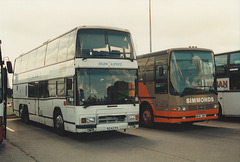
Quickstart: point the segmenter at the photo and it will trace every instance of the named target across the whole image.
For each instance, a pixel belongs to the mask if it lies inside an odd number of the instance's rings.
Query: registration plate
[[[194,117],[199,118],[203,118],[208,116],[205,114],[199,114],[201,115],[197,115]]]
[[[118,130],[120,128],[116,127],[108,127],[105,129],[109,131],[114,130]]]

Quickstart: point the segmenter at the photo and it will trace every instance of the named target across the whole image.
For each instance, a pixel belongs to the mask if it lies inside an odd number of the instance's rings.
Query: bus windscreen
[[[86,29],[84,30],[79,30],[77,37],[77,57],[90,58],[97,58],[101,57],[106,58],[117,58],[134,59],[133,48],[130,33],[118,31],[111,30],[91,29]]]
[[[137,70],[129,70],[109,69],[80,69],[77,71],[78,99],[78,105],[91,105],[114,104],[121,104],[134,103],[136,94],[135,93],[135,85],[137,77]]]
[[[216,88],[214,86],[214,75],[215,71],[213,67],[214,67],[213,55],[211,52],[205,51],[174,51],[171,53],[170,66],[170,92],[171,94],[180,95],[199,94],[214,93],[216,92]]]

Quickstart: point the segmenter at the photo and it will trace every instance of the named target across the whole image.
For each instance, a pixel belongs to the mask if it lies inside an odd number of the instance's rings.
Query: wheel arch
[[[223,114],[223,107],[221,102],[219,100],[218,103],[219,109],[218,107],[219,111],[219,116],[222,116]]]
[[[140,110],[144,108],[144,106],[149,105],[151,108],[152,110],[152,107],[150,103],[146,101],[142,101],[144,102],[141,102],[140,106]]]
[[[59,108],[58,106],[54,108],[53,115],[53,119],[54,119],[57,113],[61,113],[62,117],[63,116],[60,106]]]

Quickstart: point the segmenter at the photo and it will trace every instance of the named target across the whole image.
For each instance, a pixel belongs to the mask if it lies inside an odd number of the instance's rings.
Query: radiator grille
[[[121,123],[126,121],[126,115],[113,115],[111,116],[99,116],[98,118],[98,122],[99,124],[112,123]]]

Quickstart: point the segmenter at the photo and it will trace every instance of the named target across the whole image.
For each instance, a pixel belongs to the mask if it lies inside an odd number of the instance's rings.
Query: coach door
[[[38,96],[37,98],[38,94],[38,91],[37,93],[38,88],[38,84],[35,82],[30,82],[32,83],[28,83],[28,96],[29,100],[27,100],[27,103],[29,114],[37,115],[36,106],[37,108]]]

